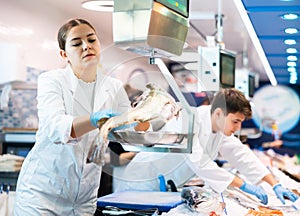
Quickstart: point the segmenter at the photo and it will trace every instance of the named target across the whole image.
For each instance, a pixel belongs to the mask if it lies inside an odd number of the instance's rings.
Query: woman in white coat
[[[108,118],[119,113],[126,111],[130,108],[130,103],[121,81],[104,75],[99,68],[100,54],[100,44],[94,28],[90,23],[82,19],[74,19],[69,21],[61,27],[58,33],[58,39],[61,57],[68,62],[67,68],[50,71],[41,75],[38,80],[38,106],[39,126],[36,136],[36,143],[24,161],[18,180],[16,194],[15,215],[81,215],[93,215],[96,209],[97,195],[102,170],[100,165],[87,162],[87,156],[92,142],[97,134],[97,122],[102,118]]]

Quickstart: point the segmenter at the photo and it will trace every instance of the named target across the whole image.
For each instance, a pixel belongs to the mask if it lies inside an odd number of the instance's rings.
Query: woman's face
[[[85,24],[81,24],[74,27],[68,32],[66,40],[65,51],[61,51],[61,55],[70,63],[73,69],[83,69],[93,65],[96,66],[100,59],[100,43],[96,34],[94,30],[89,26]]]

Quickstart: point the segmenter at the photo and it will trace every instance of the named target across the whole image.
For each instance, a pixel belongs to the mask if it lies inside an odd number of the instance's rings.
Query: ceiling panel
[[[248,11],[251,20],[254,25],[256,32],[260,37],[267,36],[273,36],[277,37],[278,36],[282,36],[286,37],[287,36],[283,29],[294,26],[299,26],[299,19],[297,20],[293,20],[287,21],[282,19],[281,16],[290,11],[283,11],[269,12],[267,8],[266,7],[266,11],[262,12]],[[300,36],[300,33],[299,33],[294,36]]]
[[[273,68],[277,67],[281,67],[283,66],[281,65],[286,65],[286,58],[278,57],[268,57],[269,62],[273,67]],[[287,67],[282,67],[284,68],[285,68]],[[286,68],[285,71],[286,73]]]
[[[265,7],[272,7],[270,6],[276,7],[280,7],[295,6],[299,6],[299,0],[293,1],[295,0],[282,0],[284,1],[278,0],[243,0],[243,3],[248,7],[246,8],[255,7],[260,7],[258,6]]]
[[[274,67],[273,70],[275,71],[276,75],[281,77],[284,76],[285,76],[289,73],[287,72],[285,67],[281,67],[277,66],[279,67]]]
[[[296,14],[300,17],[300,0],[252,0],[242,0],[254,28],[262,46],[269,63],[277,80],[278,84],[289,85],[291,75],[288,70],[287,61],[287,57],[289,54],[285,51],[289,48],[296,48],[298,53],[292,54],[298,58],[296,62],[297,66],[295,68],[297,75],[297,80],[295,84],[300,84],[299,70],[300,48],[300,18],[294,20],[286,20],[282,19],[282,15],[286,13],[292,13]],[[294,34],[287,34],[284,30],[291,27],[295,27],[298,29],[298,33]],[[284,44],[284,39],[294,39],[298,44],[288,45]]]
[[[284,44],[284,39],[278,39],[276,40],[272,39],[266,40],[268,39],[261,39],[260,41],[265,51],[267,56],[280,56],[285,57],[289,54],[286,53],[286,49],[292,47],[297,49],[300,50],[300,45],[299,41],[298,44],[290,46]]]

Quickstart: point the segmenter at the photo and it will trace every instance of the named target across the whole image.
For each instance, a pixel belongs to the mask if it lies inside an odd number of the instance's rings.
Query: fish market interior
[[[223,216],[228,215],[235,216],[300,215],[300,80],[299,76],[300,42],[300,0],[217,0],[204,1],[190,0],[27,0],[1,0],[0,17],[0,215],[6,216],[31,215],[104,215]]]

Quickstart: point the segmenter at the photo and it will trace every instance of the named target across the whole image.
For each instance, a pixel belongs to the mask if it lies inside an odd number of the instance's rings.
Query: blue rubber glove
[[[259,199],[261,200],[261,204],[262,202],[265,206],[268,202],[268,197],[265,191],[259,186],[252,185],[245,182],[244,182],[242,186],[239,188],[243,191],[250,194],[254,195]]]
[[[90,119],[91,125],[95,126],[93,127],[98,127],[98,121],[102,119],[103,118],[110,118],[114,116],[116,116],[119,114],[117,113],[116,113],[111,110],[103,110],[101,111],[95,112],[90,115]]]
[[[90,115],[90,120],[91,124],[95,127],[98,127],[98,121],[102,119],[103,118],[110,118],[119,115],[119,113],[116,113],[111,110],[103,110],[101,111],[95,112]],[[116,140],[116,139],[113,132],[117,130],[124,130],[124,129],[136,126],[138,124],[136,121],[135,123],[122,125],[118,127],[114,128],[113,128],[111,132],[109,132],[108,137],[109,140]]]
[[[292,201],[293,202],[295,202],[298,198],[298,196],[289,190],[281,186],[283,185],[280,184],[276,184],[273,188],[274,191],[277,197],[282,203],[283,204],[285,204],[285,200],[284,199],[285,197]]]

